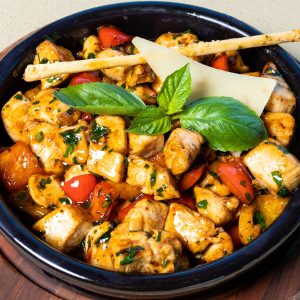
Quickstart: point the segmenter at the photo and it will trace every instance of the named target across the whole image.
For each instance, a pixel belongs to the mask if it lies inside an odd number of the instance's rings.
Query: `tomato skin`
[[[110,26],[105,26],[98,28],[98,36],[100,40],[101,46],[104,49],[110,47],[115,47],[125,43],[131,41],[131,37],[117,29],[117,28]]]
[[[101,80],[101,78],[93,72],[82,72],[77,74],[73,77],[72,77],[69,83],[69,86],[73,86],[75,85],[87,83],[94,82],[100,82]]]
[[[91,215],[93,220],[97,222],[101,221],[105,221],[108,220],[112,209],[115,206],[117,197],[118,196],[116,192],[112,186],[107,182],[105,181],[100,181],[95,187],[92,194],[91,199],[91,204],[89,208],[89,212]]]
[[[92,115],[93,114],[87,113],[82,113],[81,118],[83,120],[89,123],[91,122],[93,118]]]
[[[191,195],[187,193],[183,193],[180,198],[176,199],[173,199],[167,202],[171,204],[172,203],[182,204],[186,206],[195,211],[197,211],[196,204],[196,202],[192,195]]]
[[[206,164],[202,164],[197,167],[189,171],[185,174],[183,176],[180,181],[178,186],[180,191],[184,191],[190,188],[194,185],[195,185],[198,180],[200,179],[204,172],[206,167]]]
[[[61,184],[62,189],[69,198],[73,201],[77,203],[82,203],[87,201],[97,182],[95,176],[91,174],[86,174],[82,175],[76,176],[71,179],[67,181],[63,181]]]
[[[230,70],[229,66],[228,57],[226,54],[223,54],[216,56],[213,61],[211,65],[211,67],[221,70],[225,71],[229,71]]]
[[[121,222],[122,222],[128,213],[136,204],[138,202],[144,199],[153,200],[154,200],[154,197],[152,195],[142,194],[138,196],[134,202],[132,202],[125,207],[121,209],[118,213],[118,221]]]
[[[219,176],[221,181],[226,185],[233,194],[239,198],[242,202],[246,204],[250,204],[254,200],[255,196],[255,192],[252,186],[252,182],[250,176],[240,160],[236,159],[231,161],[225,162],[219,162],[217,166],[217,172]]]

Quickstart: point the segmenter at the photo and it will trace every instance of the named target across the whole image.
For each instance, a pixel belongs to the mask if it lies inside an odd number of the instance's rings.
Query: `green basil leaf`
[[[98,82],[93,82],[91,83],[79,84],[74,86],[70,86],[54,93],[55,97],[78,110],[94,114],[113,115],[118,115],[137,116],[145,107],[144,102],[135,95],[118,86],[110,84]]]
[[[222,151],[240,151],[247,150],[255,146],[267,138],[267,133],[262,121],[255,112],[242,103],[230,97],[210,97],[197,101],[188,106],[182,113],[173,117],[174,120],[180,118],[181,126],[185,128],[199,132],[206,138],[211,148]]]
[[[191,92],[191,77],[189,69],[189,64],[187,64],[181,68],[177,70],[167,77],[163,84],[162,88],[157,97],[157,101],[160,107],[164,109],[168,114],[173,114],[182,111],[182,109]]]
[[[165,114],[162,110],[154,106],[147,106],[134,120],[131,125],[127,130],[129,132],[139,134],[153,135],[157,135],[162,134],[168,132],[171,128],[172,124],[171,123],[171,118]]]

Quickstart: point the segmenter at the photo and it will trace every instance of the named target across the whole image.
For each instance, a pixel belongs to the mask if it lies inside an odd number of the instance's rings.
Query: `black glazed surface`
[[[96,292],[114,296],[140,298],[161,298],[184,294],[211,289],[228,280],[236,277],[257,265],[273,252],[300,226],[300,189],[297,189],[282,216],[263,234],[256,240],[249,245],[218,261],[178,273],[162,275],[146,275],[122,274],[98,269],[76,260],[59,252],[42,242],[29,231],[14,215],[4,202],[0,201],[0,230],[22,253],[47,272],[76,286]],[[25,90],[31,87],[22,80],[22,74],[26,65],[32,62],[35,47],[43,40],[45,34],[50,36],[54,32],[58,33],[61,37],[58,42],[70,49],[75,53],[80,49],[80,40],[91,33],[95,33],[97,26],[104,24],[112,24],[118,26],[126,33],[152,39],[165,32],[169,31],[178,32],[190,29],[196,33],[202,40],[223,39],[234,37],[257,34],[255,29],[231,17],[205,9],[187,5],[157,2],[145,2],[141,3],[127,3],[100,7],[81,12],[57,21],[43,28],[27,38],[6,55],[0,62],[0,107],[18,90]],[[300,87],[299,83],[300,75],[300,69],[295,60],[279,47],[260,48],[242,52],[246,61],[254,70],[261,69],[265,62],[270,60],[275,63],[297,96],[297,110],[295,114],[298,128],[300,124]],[[297,128],[290,150],[298,157],[300,156],[300,134]],[[0,146],[6,146],[12,144],[1,123],[0,128]]]

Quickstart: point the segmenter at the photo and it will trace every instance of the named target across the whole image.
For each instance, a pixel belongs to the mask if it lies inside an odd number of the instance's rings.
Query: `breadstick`
[[[147,63],[140,53],[135,55],[118,56],[107,58],[99,58],[83,60],[63,62],[58,62],[51,64],[47,64],[27,65],[24,75],[24,80],[28,82],[39,80],[51,76],[66,74],[77,73],[87,71],[92,71],[119,66],[128,66]],[[208,42],[200,42],[184,46],[177,46],[173,48],[185,56],[197,56],[235,50],[273,45],[281,43],[292,42],[296,42],[300,41],[300,30],[292,30],[292,31],[270,34],[265,34],[247,37],[235,38],[224,40]]]

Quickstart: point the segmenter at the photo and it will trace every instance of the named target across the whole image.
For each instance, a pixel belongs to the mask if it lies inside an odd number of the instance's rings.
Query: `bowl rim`
[[[142,298],[146,295],[154,297],[164,297],[171,293],[176,296],[188,292],[194,292],[200,289],[204,290],[238,276],[257,265],[282,245],[300,226],[300,188],[294,192],[295,201],[290,201],[287,208],[276,222],[271,227],[273,235],[264,234],[250,244],[219,260],[183,271],[169,274],[146,275],[126,274],[104,270],[74,259],[56,250],[40,240],[32,233],[18,220],[0,197],[0,232],[27,257],[48,272],[65,280],[61,276],[67,276],[66,281],[73,284],[84,283],[85,288],[94,291],[101,291],[101,293],[115,296],[128,295]],[[54,28],[79,16],[86,16],[95,12],[132,7],[149,6],[157,8],[171,8],[183,11],[191,11],[207,20],[229,28],[243,36],[261,33],[249,25],[235,18],[222,13],[198,6],[172,2],[144,1],[146,2],[126,2],[101,6],[78,12],[57,20],[43,27],[32,33],[7,53],[0,61],[0,87],[4,83],[5,75],[10,74],[15,67],[8,66],[13,56],[24,53],[24,47],[32,43],[33,39],[46,33],[50,28]],[[153,286],[176,279],[180,279],[184,276],[197,279],[199,272],[203,274],[212,269],[223,271],[222,276],[211,276],[209,280],[174,289],[155,290],[148,288],[144,281],[153,281]],[[296,61],[288,53],[278,46],[273,46],[274,51],[293,69],[300,78],[300,68]],[[102,274],[98,279],[105,285],[95,289],[91,275],[98,275]],[[131,282],[146,288],[145,290],[133,290],[130,286]],[[122,288],[116,289],[111,285],[116,282],[125,281]],[[235,272],[224,269],[224,265],[230,265],[235,263]],[[292,222],[288,216],[293,209],[295,213]],[[244,256],[252,257],[251,261],[245,264]],[[274,245],[274,236],[278,238]],[[104,282],[105,278],[109,278],[109,282]],[[82,273],[75,272],[76,269]],[[272,245],[267,247],[265,252],[266,245]]]

